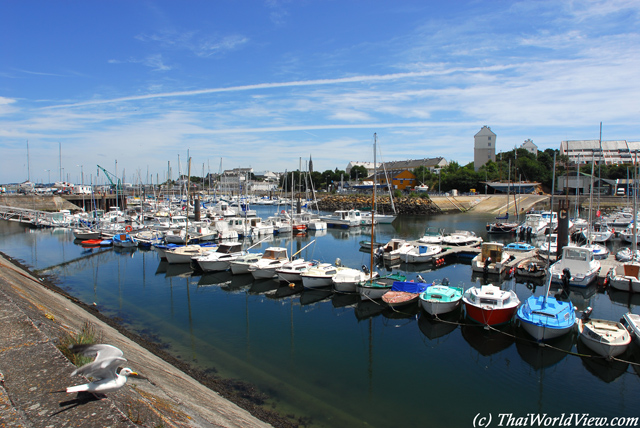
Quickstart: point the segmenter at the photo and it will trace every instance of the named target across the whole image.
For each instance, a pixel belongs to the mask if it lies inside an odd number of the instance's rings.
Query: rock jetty
[[[372,201],[370,196],[364,195],[330,195],[318,200],[318,209],[324,211],[330,211],[351,209],[370,210],[372,206]],[[398,214],[419,215],[436,214],[441,212],[439,208],[427,197],[408,197],[394,198],[394,204]],[[392,212],[389,196],[382,196],[378,198],[377,203],[380,212],[388,213]]]

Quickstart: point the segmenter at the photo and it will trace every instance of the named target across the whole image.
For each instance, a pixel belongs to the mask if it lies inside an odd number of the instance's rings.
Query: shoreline
[[[93,324],[103,335],[105,341],[121,348],[133,369],[148,379],[142,380],[131,378],[126,387],[109,397],[124,415],[131,411],[130,400],[119,401],[117,395],[127,395],[129,387],[145,397],[163,397],[159,400],[146,399],[147,410],[138,405],[136,412],[147,413],[147,419],[172,426],[278,427],[286,428],[304,425],[303,421],[283,416],[262,406],[268,397],[249,384],[235,379],[224,379],[194,367],[174,357],[164,350],[163,344],[155,342],[128,330],[115,319],[102,315],[96,307],[85,304],[56,285],[54,277],[37,275],[20,261],[0,252],[0,264],[4,267],[0,273],[0,291],[10,294],[10,298],[53,343],[57,343],[63,333],[71,331],[77,333],[85,322]],[[65,375],[63,381],[69,384],[73,380]],[[158,369],[153,371],[144,368],[144,364]]]

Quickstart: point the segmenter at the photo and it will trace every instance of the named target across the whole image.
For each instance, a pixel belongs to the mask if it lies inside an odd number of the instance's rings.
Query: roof
[[[397,169],[414,169],[420,167],[435,167],[444,161],[446,165],[446,160],[442,157],[437,157],[435,158],[428,158],[412,160],[394,161],[384,163],[384,167],[388,170]]]

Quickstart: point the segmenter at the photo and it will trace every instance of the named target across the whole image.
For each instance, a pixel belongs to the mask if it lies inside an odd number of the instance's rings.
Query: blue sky
[[[383,161],[442,156],[462,164],[473,161],[473,136],[486,124],[497,134],[497,151],[507,151],[531,138],[540,149],[558,148],[563,139],[597,139],[603,122],[603,140],[640,140],[640,1],[400,1],[354,0],[240,1],[0,1],[0,183],[30,181],[45,182],[64,178],[79,183],[82,170],[86,181],[105,182],[103,173],[96,179],[96,164],[120,175],[128,182],[166,180],[169,161],[173,178],[186,170],[187,153],[192,157],[192,176],[237,167],[276,171],[293,170],[312,156],[315,170],[344,169],[350,161],[373,161],[373,136],[376,132]]]

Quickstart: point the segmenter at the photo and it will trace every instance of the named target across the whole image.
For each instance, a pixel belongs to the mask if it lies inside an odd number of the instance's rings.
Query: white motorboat
[[[607,275],[610,287],[618,290],[632,292],[640,292],[640,262],[635,261],[631,261],[615,267],[610,270]]]
[[[491,284],[487,284],[479,287],[471,287],[464,292],[462,300],[465,305],[466,313],[469,318],[483,325],[498,325],[510,322],[520,303],[519,299],[513,290],[503,290],[499,287]]]
[[[610,359],[624,353],[632,340],[629,333],[622,323],[608,320],[587,318],[586,320],[579,318],[577,322],[578,326],[579,336],[585,345],[598,354]]]
[[[580,287],[586,287],[596,280],[599,271],[601,267],[599,260],[595,259],[593,253],[590,249],[576,246],[567,246],[563,248],[562,258],[551,266],[549,270],[552,282],[559,283],[568,282],[568,285]]]
[[[297,282],[302,281],[301,274],[309,269],[317,263],[305,260],[301,258],[299,258],[288,262],[284,263],[280,268],[276,269],[276,273],[280,281],[288,283]]]
[[[475,272],[480,272],[486,274],[501,274],[507,269],[507,262],[511,259],[511,255],[504,251],[504,246],[502,243],[492,242],[484,242],[481,247],[481,252],[472,259],[472,270]]]
[[[532,213],[525,216],[525,220],[518,228],[517,232],[519,235],[535,237],[543,234],[546,229],[548,224],[548,220],[542,217],[542,215],[538,213]]]
[[[278,247],[270,247],[265,250],[260,260],[250,265],[248,269],[255,279],[268,278],[272,278],[277,276],[276,269],[280,268],[289,261],[286,248]]]
[[[443,245],[464,246],[472,246],[480,244],[482,242],[482,238],[478,237],[474,232],[470,231],[461,230],[457,230],[448,235],[444,236],[442,241]]]
[[[328,263],[321,263],[309,269],[301,274],[302,282],[304,287],[310,289],[327,287],[331,286],[333,282],[333,278],[339,271],[348,268],[338,267]]]
[[[629,332],[633,339],[635,339],[636,343],[640,344],[640,315],[629,312],[624,314],[621,322]]]
[[[417,240],[421,243],[430,244],[441,244],[444,236],[441,230],[438,230],[432,227],[427,227],[422,237]]]
[[[393,238],[384,245],[380,247],[376,250],[376,255],[381,256],[383,260],[388,261],[398,260],[402,258],[403,255],[413,248],[413,245],[409,244],[406,240],[397,238]]]
[[[431,261],[433,257],[443,251],[442,247],[440,245],[430,244],[423,244],[421,243],[416,246],[412,246],[401,253],[401,259],[407,263],[425,263]]]
[[[371,222],[367,223],[365,219],[364,220],[360,211],[351,209],[352,210],[337,210],[332,214],[328,216],[321,216],[320,219],[326,222],[327,226],[329,227],[346,228],[364,225],[367,224],[371,224]]]
[[[358,285],[370,278],[376,278],[380,275],[375,271],[371,275],[365,265],[362,270],[359,270],[351,268],[344,268],[338,271],[332,278],[332,280],[335,291],[343,293],[356,293]]]
[[[166,259],[169,264],[174,264],[191,263],[192,258],[196,257],[201,256],[209,252],[217,250],[215,246],[208,246],[204,247],[196,244],[197,245],[190,245],[182,246],[170,249],[166,249],[165,254]]]
[[[231,272],[235,275],[246,274],[250,273],[249,271],[249,267],[261,259],[264,253],[249,253],[244,255],[238,256],[232,261],[230,263],[230,268]]]
[[[225,242],[218,245],[215,251],[208,252],[207,254],[194,257],[193,259],[200,268],[205,272],[223,271],[229,269],[231,261],[236,259],[240,255],[242,254],[242,244],[239,242]]]

